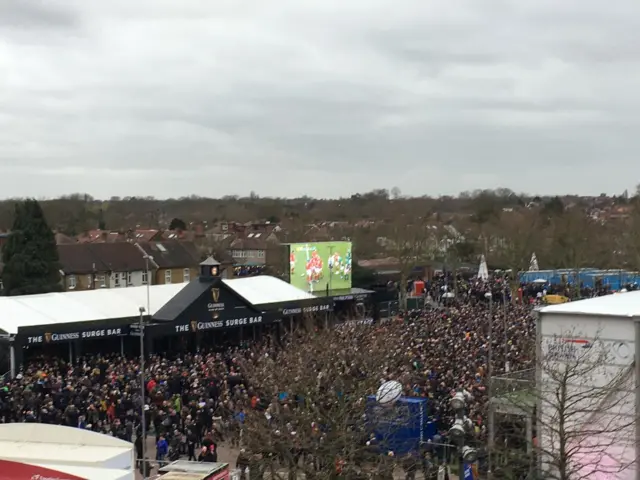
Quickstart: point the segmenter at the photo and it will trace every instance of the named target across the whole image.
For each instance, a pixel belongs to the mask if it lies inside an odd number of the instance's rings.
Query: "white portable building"
[[[55,425],[32,423],[14,423],[12,424],[0,424],[0,459],[32,464],[47,464],[135,471],[134,444],[106,435],[77,428]]]
[[[567,435],[574,439],[564,446],[569,448],[575,474],[581,478],[600,479],[635,480],[640,477],[636,460],[640,454],[640,426],[636,420],[640,415],[640,400],[636,388],[640,381],[640,292],[627,292],[545,307],[539,310],[537,328],[537,388],[539,393],[537,441],[542,452],[548,452],[546,466],[554,463],[551,459],[559,450],[560,443],[558,429],[561,421]],[[565,411],[560,415],[558,407],[564,407]]]

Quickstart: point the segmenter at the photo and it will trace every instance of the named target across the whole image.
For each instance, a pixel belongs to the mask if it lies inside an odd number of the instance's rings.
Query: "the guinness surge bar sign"
[[[256,316],[245,317],[223,320],[218,320],[202,322],[192,321],[188,324],[175,325],[174,328],[176,333],[182,333],[203,331],[215,329],[238,327],[248,325],[254,325],[263,323],[263,318],[260,314]]]
[[[50,332],[44,333],[43,335],[29,336],[27,338],[27,343],[30,344],[54,343],[77,340],[96,339],[101,338],[119,336],[124,334],[127,332],[123,332],[123,328],[107,328],[103,329],[98,329],[79,332],[60,333]]]

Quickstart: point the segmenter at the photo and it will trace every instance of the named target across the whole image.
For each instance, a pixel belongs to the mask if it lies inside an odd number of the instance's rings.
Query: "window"
[[[242,256],[242,251],[238,250],[233,250],[232,253],[232,255],[234,258],[238,258]]]
[[[143,271],[142,274],[142,284],[145,285],[148,283],[148,271]]]
[[[127,286],[133,285],[132,284],[132,274],[131,272],[127,272]]]
[[[96,278],[95,283],[95,287],[105,288],[106,286],[106,279],[105,275],[98,275]]]
[[[118,272],[114,273],[114,287],[119,287],[120,285],[120,277]]]
[[[94,285],[93,284],[94,280],[94,276],[92,274],[88,274],[90,275],[87,275],[87,287],[88,289],[92,289]]]
[[[185,282],[189,282],[190,280],[190,270],[189,268],[185,268],[183,272],[183,281]]]
[[[75,275],[70,275],[68,278],[68,288],[71,289],[75,289],[76,287],[76,279]]]
[[[172,272],[170,269],[165,271],[165,284],[171,284],[172,282]]]
[[[3,283],[1,279],[0,280],[0,293],[3,289]]]
[[[264,258],[265,256],[265,251],[263,250],[258,250],[258,258]]]

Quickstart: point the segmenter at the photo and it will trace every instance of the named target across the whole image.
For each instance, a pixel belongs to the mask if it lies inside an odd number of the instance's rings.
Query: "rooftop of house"
[[[95,229],[82,234],[77,237],[78,242],[85,243],[112,243],[130,241],[152,241],[162,236],[163,231],[155,229],[140,229],[124,231],[114,231]]]
[[[257,233],[251,233],[244,237],[240,237],[235,239],[229,244],[229,248],[240,250],[264,250],[270,247],[270,242],[267,234]],[[277,243],[277,239],[273,239],[273,243]]]
[[[137,246],[147,254],[153,257],[153,262],[160,268],[180,268],[197,267],[201,260],[200,255],[194,243],[188,241],[168,240],[159,242],[138,242]]]
[[[114,243],[84,243],[58,244],[58,251],[62,271],[66,274],[86,274],[102,272],[123,272],[142,271],[146,269],[146,264],[143,253],[134,244],[126,242],[118,242]]]

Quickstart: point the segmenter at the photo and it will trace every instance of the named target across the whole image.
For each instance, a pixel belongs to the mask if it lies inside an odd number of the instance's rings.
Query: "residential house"
[[[248,222],[244,224],[245,231],[247,235],[251,233],[260,233],[267,236],[273,233],[277,233],[282,230],[280,226],[274,223],[267,221],[260,221],[256,222]]]
[[[70,244],[77,243],[77,239],[73,237],[71,237],[59,232],[55,232],[57,233],[54,233],[55,239],[55,241],[57,245],[64,244]]]
[[[115,243],[86,243],[62,244],[57,246],[60,260],[62,277],[65,290],[70,291],[86,290],[101,288],[119,288],[131,286],[140,286],[148,283],[153,272],[147,271],[147,263],[138,247],[132,243],[122,242]],[[151,271],[154,265],[149,265]]]
[[[205,232],[204,235],[210,240],[217,241],[221,241],[231,237],[246,237],[251,234],[260,234],[266,236],[282,231],[281,227],[276,224],[266,221],[261,222],[249,222],[245,223],[233,222],[221,222]]]
[[[205,235],[207,239],[215,242],[219,242],[228,238],[238,235],[242,236],[245,232],[245,226],[236,222],[220,222],[211,228],[205,231]]]
[[[147,254],[150,258],[155,270],[154,284],[165,284],[189,282],[198,276],[200,257],[198,250],[194,243],[187,241],[170,240],[159,242],[139,242],[135,244],[137,248],[143,256]]]
[[[6,232],[2,232],[4,233],[0,233],[0,250],[1,252],[2,248],[4,245],[8,240],[10,233]]]
[[[161,230],[153,229],[141,229],[122,231],[113,231],[96,229],[85,233],[77,237],[77,242],[88,243],[106,243],[129,242],[147,242],[161,240],[163,233]]]
[[[237,238],[231,242],[228,248],[228,252],[233,259],[235,266],[262,266],[266,265],[266,259],[268,250],[278,245],[279,241],[275,233],[259,233],[250,233],[245,237]]]

